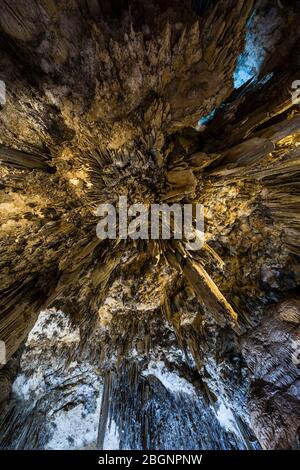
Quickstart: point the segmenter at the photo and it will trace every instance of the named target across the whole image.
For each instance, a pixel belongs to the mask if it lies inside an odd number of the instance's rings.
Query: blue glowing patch
[[[259,42],[259,38],[254,35],[251,29],[251,26],[254,18],[254,14],[248,21],[247,27],[248,29],[246,33],[245,44],[245,49],[240,55],[238,59],[236,68],[233,75],[234,88],[236,89],[241,87],[243,85],[249,80],[258,77],[260,70],[265,58],[266,53],[264,49]]]
[[[198,121],[198,125],[201,126],[205,125],[211,121],[214,117],[216,113],[216,108],[215,108],[207,115],[203,117]]]

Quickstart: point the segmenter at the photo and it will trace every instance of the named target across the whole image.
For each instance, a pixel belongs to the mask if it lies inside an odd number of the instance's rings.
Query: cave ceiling
[[[79,339],[59,350],[64,368],[73,359],[94,363],[96,374],[104,377],[106,393],[118,391],[118,377],[136,386],[138,375],[157,360],[192,384],[212,407],[221,392],[214,388],[210,360],[223,367],[228,401],[236,386],[225,378],[226,374],[236,375],[239,368],[249,372],[249,419],[242,432],[246,448],[251,440],[264,448],[291,448],[299,444],[299,392],[286,392],[299,384],[299,371],[284,354],[293,341],[300,341],[299,271],[300,239],[300,106],[293,98],[292,84],[300,78],[300,55],[299,2],[271,2],[266,0],[178,1],[108,1],[0,0],[0,80],[5,83],[6,96],[0,107],[0,339],[5,342],[10,375],[41,310],[65,312]],[[205,242],[199,251],[188,251],[182,240],[101,240],[96,236],[97,208],[102,202],[115,204],[124,194],[130,203],[204,204]],[[259,68],[237,87],[247,47],[260,58]],[[9,412],[5,407],[2,447],[14,447]],[[270,416],[261,411],[271,401],[280,422],[277,429]],[[100,427],[106,424],[108,405],[103,398]],[[33,437],[21,442],[24,447],[38,446],[38,433]],[[286,348],[276,349],[279,335],[286,341]],[[258,364],[265,361],[270,367],[264,375]],[[30,347],[27,361],[39,361]],[[147,393],[138,389],[140,408]],[[104,434],[100,428],[97,444],[103,446]],[[49,354],[40,336],[42,356]],[[0,372],[0,388],[9,375]],[[142,445],[149,446],[151,439],[143,434]],[[275,365],[268,356],[271,350],[278,359]],[[154,378],[149,390],[160,390]],[[173,358],[176,350],[181,352],[180,361]],[[246,411],[237,405],[242,420]],[[50,340],[49,349],[56,352],[56,346]],[[116,398],[120,413],[126,413]],[[281,373],[290,379],[280,382]],[[9,393],[3,385],[5,401]]]

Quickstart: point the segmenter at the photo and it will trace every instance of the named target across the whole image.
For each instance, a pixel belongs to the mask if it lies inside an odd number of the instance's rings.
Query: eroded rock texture
[[[286,300],[266,314],[259,327],[254,329],[248,336],[243,347],[243,353],[254,378],[251,386],[250,405],[251,418],[255,432],[264,448],[286,448],[299,446],[300,419],[299,400],[299,374],[300,304],[299,300]]]
[[[299,444],[299,348],[300,122],[299,103],[292,96],[292,83],[300,79],[299,36],[299,2],[272,2],[267,0],[173,1],[67,1],[45,0],[33,1],[0,1],[0,79],[6,83],[6,100],[0,111],[0,338],[6,345],[8,364],[0,370],[0,444],[2,448],[167,448],[197,449],[296,448]],[[203,203],[205,208],[205,244],[200,251],[188,251],[184,240],[100,240],[96,235],[98,204],[115,203],[125,194],[129,203]],[[235,77],[246,64],[252,47],[260,63],[244,85],[234,90]],[[197,123],[214,110],[213,118],[204,126]]]

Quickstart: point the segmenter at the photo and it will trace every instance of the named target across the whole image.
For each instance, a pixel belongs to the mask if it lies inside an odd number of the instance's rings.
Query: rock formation
[[[287,449],[299,447],[300,405],[300,303],[299,299],[300,213],[300,107],[295,83],[300,80],[300,2],[260,0],[183,1],[175,0],[85,0],[0,0],[0,78],[7,91],[0,107],[0,337],[6,346],[7,362],[0,370],[0,447],[16,449],[55,448],[205,449]],[[132,203],[203,204],[205,212],[205,243],[199,251],[188,251],[184,240],[99,239],[96,235],[97,207],[102,203],[115,203],[124,195]],[[259,69],[247,71],[251,78],[237,88],[234,79],[252,54],[259,61]]]

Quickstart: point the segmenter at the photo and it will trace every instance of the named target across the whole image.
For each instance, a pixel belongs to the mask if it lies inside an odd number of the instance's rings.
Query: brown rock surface
[[[291,299],[282,302],[275,307],[271,308],[267,315],[265,315],[259,326],[250,333],[243,343],[242,353],[253,376],[251,387],[249,407],[253,429],[263,447],[267,449],[277,449],[298,448],[300,435],[300,318],[300,301],[296,299]]]

